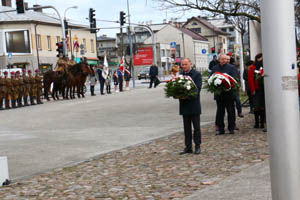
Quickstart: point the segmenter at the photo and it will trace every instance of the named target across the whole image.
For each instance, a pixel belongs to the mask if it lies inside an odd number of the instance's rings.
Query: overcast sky
[[[66,14],[66,17],[76,22],[86,24],[90,23],[86,19],[88,16],[89,8],[94,8],[96,11],[96,20],[111,20],[115,21],[119,20],[119,11],[125,11],[127,15],[127,0],[25,0],[25,2],[28,2],[30,7],[35,4],[44,5],[51,5],[57,8],[60,12],[63,18],[65,9],[71,6],[78,6],[78,9],[69,9]],[[157,8],[159,7],[158,3],[152,0],[129,0],[130,13],[131,17],[131,22],[136,23],[143,22],[152,21],[152,23],[162,23],[164,19],[179,18],[178,22],[179,21],[183,21],[190,17],[200,14],[196,12],[189,12],[184,14],[180,13],[173,13],[170,11],[161,11]],[[118,27],[120,24],[97,21],[97,28],[112,27]],[[115,37],[115,33],[120,30],[116,29],[102,29],[98,34],[102,35],[105,34],[109,36]],[[51,9],[47,9],[45,12],[55,13]],[[13,6],[15,6],[15,0],[12,0]]]

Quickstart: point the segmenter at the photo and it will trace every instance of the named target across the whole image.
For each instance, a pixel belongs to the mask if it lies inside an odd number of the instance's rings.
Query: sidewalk
[[[9,186],[0,188],[0,199],[6,200],[41,199],[57,200],[68,199],[80,200],[109,199],[157,199],[161,200],[174,199],[201,199],[205,200],[210,199],[216,200],[223,199],[235,200],[240,198],[244,200],[251,199],[268,199],[269,191],[267,187],[259,187],[268,183],[267,166],[268,154],[267,135],[259,129],[253,129],[253,115],[247,115],[236,123],[241,130],[232,135],[215,136],[215,125],[207,125],[201,128],[203,141],[201,155],[178,155],[184,148],[183,143],[184,139],[182,130],[170,136],[157,139],[138,145],[104,154],[76,165],[59,169],[23,180],[20,180]],[[249,186],[257,186],[249,191]]]

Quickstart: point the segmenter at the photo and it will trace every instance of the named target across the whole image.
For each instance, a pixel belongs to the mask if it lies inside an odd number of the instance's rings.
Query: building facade
[[[18,14],[15,12],[0,13],[0,68],[22,68],[34,70],[39,69],[43,72],[55,68],[57,60],[57,48],[56,43],[61,42],[62,36],[62,30],[60,22],[56,17],[42,12],[42,10],[37,11],[25,11],[25,14]],[[74,55],[78,61],[83,56],[88,59],[88,62],[93,63],[97,60],[95,34],[91,34],[86,26],[69,23],[68,37],[67,41],[68,45],[68,56]],[[1,6],[0,11],[4,11],[11,10],[11,7]]]
[[[192,31],[202,35],[203,36],[208,39],[209,45],[209,53],[228,53],[228,43],[227,45],[228,40],[227,38],[230,34],[227,33],[223,31],[206,20],[200,17],[193,17],[189,19],[188,19],[186,23],[182,26],[185,28],[192,30]]]

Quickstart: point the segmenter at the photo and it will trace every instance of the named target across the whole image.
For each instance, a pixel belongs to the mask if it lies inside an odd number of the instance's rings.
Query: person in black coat
[[[100,94],[103,95],[104,95],[104,88],[105,80],[103,76],[102,77],[103,69],[103,65],[100,65],[100,68],[97,69],[98,78],[100,85]]]
[[[157,78],[158,74],[158,67],[153,63],[151,67],[150,68],[149,73],[150,79],[150,83],[149,88],[152,88],[152,85],[154,81],[154,88],[157,86],[155,82]]]
[[[234,97],[235,97],[233,91],[229,90],[231,91],[223,92],[219,95],[215,95],[215,99],[217,103],[216,124],[218,128],[218,132],[217,135],[221,135],[225,133],[224,129],[225,125],[224,123],[225,109],[227,110],[228,118],[228,129],[230,134],[234,134],[236,115],[235,117]],[[219,56],[219,64],[218,64],[214,67],[213,68],[210,74],[216,73],[214,72],[226,73],[236,79],[237,77],[237,71],[235,67],[227,63],[227,57],[224,53]]]
[[[183,152],[180,154],[193,153],[192,146],[192,138],[194,139],[195,147],[195,154],[200,154],[201,135],[200,124],[201,105],[200,104],[200,93],[202,85],[202,78],[201,73],[200,73],[195,70],[191,68],[192,64],[190,60],[191,59],[186,58],[182,60],[182,65],[183,73],[181,73],[185,76],[190,76],[194,82],[197,87],[198,91],[198,95],[195,97],[187,99],[181,99],[179,100],[180,106],[179,114],[183,116],[184,127],[185,141],[185,148]],[[194,131],[194,136],[192,133],[192,125],[193,123]]]

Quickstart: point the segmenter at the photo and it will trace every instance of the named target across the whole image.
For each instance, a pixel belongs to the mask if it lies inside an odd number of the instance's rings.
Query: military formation
[[[4,75],[3,77],[0,71],[0,110],[7,109],[16,108],[26,106],[39,104],[43,104],[41,99],[43,86],[43,78],[40,74],[39,69],[35,70],[35,75],[33,75],[31,70],[28,70],[26,76],[26,71],[24,68],[22,71],[22,77],[20,71],[10,73],[10,79],[8,76],[8,72],[4,70]]]

